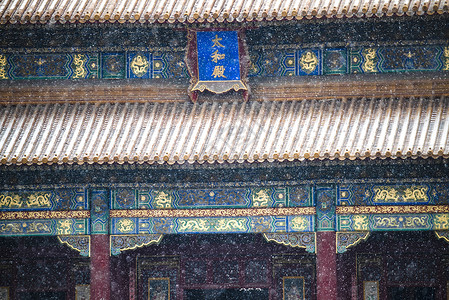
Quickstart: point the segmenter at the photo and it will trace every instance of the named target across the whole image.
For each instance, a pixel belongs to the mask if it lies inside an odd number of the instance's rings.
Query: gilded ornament
[[[0,194],[0,208],[47,208],[51,207],[50,196],[52,195],[49,193],[44,193],[38,192],[28,196],[27,198],[23,199],[17,194]]]
[[[402,205],[394,206],[386,205],[384,206],[338,206],[336,209],[336,213],[341,215],[356,214],[393,214],[424,213],[449,213],[449,205]]]
[[[90,212],[85,210],[79,210],[77,211],[14,211],[0,212],[0,219],[6,220],[7,219],[11,220],[12,219],[71,219],[82,219],[90,217]]]
[[[371,48],[367,48],[362,52],[363,58],[364,56],[365,61],[362,66],[362,69],[365,71],[363,72],[372,73],[377,72],[376,67],[376,49]]]
[[[354,230],[359,231],[364,231],[368,230],[368,216],[364,215],[356,215],[353,217],[354,225]]]
[[[374,218],[375,222],[375,227],[399,228],[400,225],[399,224],[397,218],[393,217],[376,217]]]
[[[434,229],[443,230],[448,230],[449,228],[449,214],[436,214],[434,218]]]
[[[12,235],[31,234],[43,234],[41,233],[50,234],[52,231],[50,225],[52,221],[42,221],[22,222],[12,221],[7,223],[0,223],[0,234]]]
[[[222,65],[218,66],[215,66],[212,74],[213,77],[215,78],[219,77],[217,78],[226,78],[226,75],[225,77],[224,73],[226,69],[225,66],[221,66]]]
[[[271,217],[254,217],[252,218],[251,219],[251,227],[253,232],[267,232],[271,231],[271,221],[272,221]]]
[[[245,231],[246,229],[245,222],[246,224],[246,219],[219,219],[217,220],[217,224],[215,227],[216,231],[223,232],[241,231]]]
[[[429,215],[416,215],[414,216],[373,216],[374,221],[373,225],[375,229],[421,229],[429,227],[428,225]]]
[[[85,64],[87,61],[87,56],[83,54],[75,54],[73,59],[74,73],[72,77],[74,79],[85,78],[87,74],[87,70],[86,69]]]
[[[426,226],[427,222],[427,217],[423,216],[406,216],[404,222],[404,226],[407,228],[421,227]]]
[[[130,219],[120,219],[117,223],[117,227],[118,231],[125,233],[128,233],[133,231],[135,227],[134,224],[134,222]]]
[[[316,68],[318,64],[318,59],[316,55],[313,51],[305,51],[307,52],[303,53],[299,61],[301,68],[305,73],[309,74],[313,72]]]
[[[375,193],[373,200],[373,202],[378,203],[404,203],[427,202],[429,200],[427,195],[428,187],[426,186],[416,186],[401,188],[396,189],[396,188],[388,186],[384,186],[380,187],[376,187],[373,189]]]
[[[27,202],[28,207],[51,207],[51,203],[49,200],[50,195],[49,193],[41,194],[36,193],[29,196],[26,202]]]
[[[207,219],[180,219],[178,220],[179,224],[179,232],[206,232],[209,230],[208,221]]]
[[[252,195],[253,205],[255,207],[267,207],[270,199],[270,197],[268,194],[267,190],[263,189],[262,189]]]
[[[21,208],[23,204],[23,202],[20,197],[20,196],[16,194],[10,195],[0,194],[0,208]]]
[[[144,76],[147,72],[149,68],[149,64],[148,59],[144,56],[140,54],[137,54],[132,60],[130,66],[132,71],[135,76],[140,77]]]
[[[0,55],[0,79],[9,79],[9,78],[7,74],[7,60],[5,55]]]
[[[307,218],[302,216],[295,216],[297,217],[293,217],[290,222],[291,224],[291,228],[296,231],[302,231],[306,230],[309,224],[307,223],[309,223]]]
[[[57,223],[57,234],[60,235],[65,235],[72,234],[72,230],[71,227],[72,223],[71,220],[67,219],[62,219],[64,220],[58,220]]]
[[[158,191],[160,192],[156,192],[156,195],[154,199],[154,207],[157,208],[172,208],[172,197],[168,194],[163,191]]]
[[[4,223],[0,224],[0,233],[22,233],[23,226],[20,226],[20,223],[12,222],[14,223]],[[26,224],[25,222],[24,224]]]
[[[304,215],[314,215],[316,211],[315,207],[283,207],[281,208],[262,208],[240,209],[195,209],[191,210],[181,209],[153,210],[146,210],[142,209],[136,210],[110,210],[110,217],[115,218],[138,217],[138,218],[159,217],[229,217],[252,216],[271,216]]]

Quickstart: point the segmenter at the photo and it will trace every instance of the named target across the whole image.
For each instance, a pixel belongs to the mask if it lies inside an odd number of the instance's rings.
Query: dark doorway
[[[401,300],[405,299],[414,300],[434,300],[435,298],[436,289],[431,287],[388,287],[388,300]]]
[[[247,289],[195,289],[185,290],[185,299],[190,300],[252,300],[268,300],[268,289],[261,289],[259,288],[255,289],[249,288]]]
[[[59,292],[23,292],[19,293],[19,295],[18,299],[23,300],[65,300],[66,298],[66,292],[62,291],[57,291]]]

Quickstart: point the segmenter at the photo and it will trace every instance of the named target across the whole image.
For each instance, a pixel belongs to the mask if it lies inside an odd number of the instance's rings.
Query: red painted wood
[[[110,280],[111,276],[110,271],[110,258],[109,235],[105,235],[91,235],[91,283],[90,290],[91,294],[90,299],[93,300],[110,300],[111,291]]]
[[[336,261],[336,236],[335,232],[317,232],[317,256],[316,260],[317,276],[317,300],[333,300],[337,299],[337,284]]]

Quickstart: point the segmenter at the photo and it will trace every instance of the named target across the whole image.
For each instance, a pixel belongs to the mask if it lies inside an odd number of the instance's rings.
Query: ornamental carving
[[[337,253],[343,253],[347,251],[347,248],[354,246],[365,240],[369,237],[370,232],[337,232],[336,236],[337,242]]]
[[[303,233],[264,233],[264,238],[268,241],[273,241],[279,244],[288,246],[293,247],[305,248],[306,252],[315,253],[316,249],[315,247],[316,241],[316,232],[305,232]]]
[[[79,236],[58,236],[58,240],[63,244],[66,244],[71,248],[81,253],[80,254],[80,255],[90,257],[90,236],[86,235],[83,235]]]
[[[163,237],[163,234],[148,234],[146,235],[111,235],[110,240],[110,244],[111,250],[110,248],[111,255],[117,255],[126,250],[130,250],[146,246],[152,244],[159,244]]]

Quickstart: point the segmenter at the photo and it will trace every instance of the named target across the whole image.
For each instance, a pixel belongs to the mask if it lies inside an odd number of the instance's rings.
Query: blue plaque
[[[206,89],[216,93],[222,93],[233,89],[236,91],[241,89],[248,90],[241,80],[239,48],[239,40],[237,31],[201,31],[196,33],[197,47],[197,52],[198,80],[192,89],[192,91],[196,90],[203,91]]]

